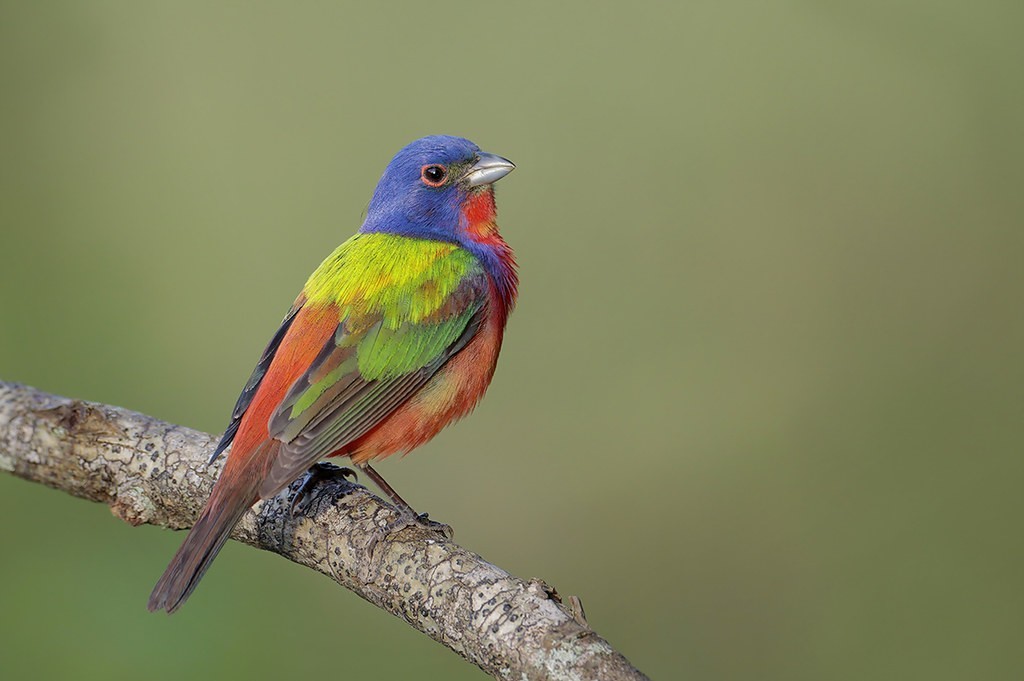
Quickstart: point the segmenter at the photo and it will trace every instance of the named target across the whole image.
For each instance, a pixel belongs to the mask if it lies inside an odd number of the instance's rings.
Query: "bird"
[[[484,151],[468,139],[438,134],[410,142],[393,157],[378,182],[361,227],[322,262],[309,279],[267,345],[237,401],[227,428],[209,462],[229,449],[225,464],[199,517],[151,593],[148,610],[174,612],[188,599],[244,513],[259,500],[272,498],[326,457],[348,457],[405,511],[411,509],[371,466],[369,462],[412,450],[429,441],[448,424],[468,414],[482,398],[493,377],[508,318],[516,303],[519,283],[515,255],[498,230],[493,184],[516,168],[510,160]]]

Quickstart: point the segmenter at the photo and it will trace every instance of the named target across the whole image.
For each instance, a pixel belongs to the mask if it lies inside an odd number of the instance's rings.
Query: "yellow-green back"
[[[362,319],[382,318],[383,328],[395,330],[403,323],[418,324],[437,314],[467,276],[482,276],[481,265],[472,254],[456,244],[384,233],[358,233],[338,247],[313,273],[303,289],[308,305],[338,305],[341,318],[357,324]]]

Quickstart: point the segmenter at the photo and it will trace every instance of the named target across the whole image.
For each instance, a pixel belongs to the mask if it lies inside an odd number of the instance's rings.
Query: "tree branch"
[[[293,514],[289,507],[296,485],[277,497],[258,504],[244,516],[232,535],[234,539],[277,554],[320,572],[436,640],[498,679],[626,681],[647,679],[588,626],[577,598],[564,605],[555,590],[539,580],[524,581],[511,575],[428,528],[413,525],[390,533],[384,531],[397,512],[362,486],[332,478],[316,486]],[[50,395],[25,386],[0,382],[0,470],[91,500],[108,504],[115,515],[134,525],[146,523],[177,529],[190,527],[207,498],[222,464],[206,465],[216,437],[120,408]]]

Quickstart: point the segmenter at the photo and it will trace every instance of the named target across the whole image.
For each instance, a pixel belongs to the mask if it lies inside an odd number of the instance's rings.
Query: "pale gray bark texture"
[[[238,541],[276,553],[322,573],[449,648],[498,679],[623,681],[647,678],[587,625],[577,598],[563,604],[555,591],[540,580],[526,581],[513,576],[434,531],[420,526],[408,526],[391,533],[383,531],[395,517],[395,510],[361,486],[333,478],[316,486],[293,514],[289,507],[295,485],[278,497],[259,504],[246,514],[232,535]],[[221,464],[205,465],[217,439],[213,436],[116,407],[53,396],[25,386],[0,382],[0,470],[91,500],[108,504],[115,515],[134,525],[145,523],[178,529],[190,527],[209,494]],[[139,608],[145,607],[146,594],[139,594]]]

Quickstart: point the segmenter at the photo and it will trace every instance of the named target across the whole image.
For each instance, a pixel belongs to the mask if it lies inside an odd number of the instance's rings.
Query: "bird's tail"
[[[226,469],[221,474],[207,503],[193,527],[154,588],[148,602],[149,611],[165,610],[169,613],[175,612],[189,597],[227,540],[233,528],[244,514],[258,499],[259,476],[251,475],[252,471],[240,471],[242,480]]]

